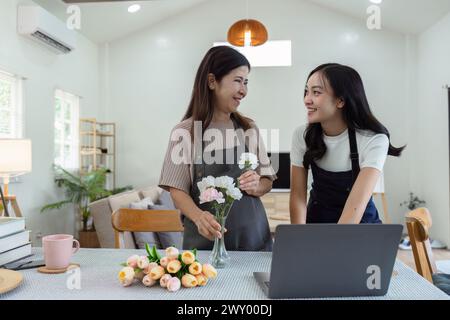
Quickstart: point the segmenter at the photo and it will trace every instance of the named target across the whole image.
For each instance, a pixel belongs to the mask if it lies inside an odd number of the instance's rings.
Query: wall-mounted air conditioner
[[[70,52],[75,49],[76,39],[76,35],[74,31],[69,29],[63,22],[39,6],[33,5],[18,5],[18,17],[17,21],[18,25],[18,33],[31,38],[45,45],[53,51],[60,54],[65,54]]]

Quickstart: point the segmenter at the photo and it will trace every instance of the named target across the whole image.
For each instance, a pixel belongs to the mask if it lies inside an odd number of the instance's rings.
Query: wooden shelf
[[[103,167],[107,168],[112,172],[107,172],[107,183],[105,187],[109,189],[115,188],[116,156],[116,151],[115,138],[116,128],[115,123],[109,122],[99,122],[93,118],[80,119],[80,147],[79,151],[80,161],[80,167],[79,169],[81,174],[86,174],[91,170],[96,170]],[[101,150],[108,151],[105,153],[101,152]],[[97,137],[101,137],[98,140]]]
[[[101,136],[115,137],[113,133],[109,133],[93,132],[80,132],[80,135]]]

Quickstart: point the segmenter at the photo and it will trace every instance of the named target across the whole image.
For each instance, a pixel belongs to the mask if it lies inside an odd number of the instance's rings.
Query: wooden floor
[[[412,250],[399,250],[397,256],[397,258],[403,262],[414,270],[416,270],[413,255]],[[450,250],[437,249],[433,249],[433,253],[434,259],[435,261],[440,260],[450,260]]]

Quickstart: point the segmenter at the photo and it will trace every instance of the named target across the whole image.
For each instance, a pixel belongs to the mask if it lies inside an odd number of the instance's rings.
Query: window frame
[[[19,76],[5,71],[0,68],[0,81],[6,82],[11,85],[11,92],[9,109],[10,113],[9,125],[11,129],[9,134],[4,133],[0,133],[0,138],[13,139],[20,139],[24,137],[24,126],[23,103],[23,78]],[[8,110],[8,108],[2,108],[0,105],[0,109],[5,109]]]
[[[54,149],[54,163],[67,170],[73,171],[78,170],[79,164],[79,127],[80,97],[76,95],[60,89],[56,89],[54,93]],[[60,101],[61,109],[59,115],[56,110],[58,98]],[[68,125],[70,129],[70,134],[66,136],[66,125]],[[69,155],[67,158],[65,152],[66,147],[69,147]],[[67,107],[70,109],[69,115],[69,119],[66,118]],[[57,130],[60,130],[59,138],[57,141]],[[58,143],[60,147],[58,151],[57,150]]]

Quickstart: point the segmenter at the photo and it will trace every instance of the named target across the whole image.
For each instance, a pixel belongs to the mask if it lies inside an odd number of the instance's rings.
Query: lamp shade
[[[264,44],[268,39],[268,34],[266,29],[264,25],[260,22],[256,20],[250,19],[243,19],[245,20],[240,20],[233,24],[228,31],[227,40],[229,43],[235,46],[240,46],[242,47],[246,45],[254,46],[258,46]]]
[[[19,139],[0,139],[0,176],[7,177],[11,177],[21,175],[31,171],[32,165],[31,140]]]

